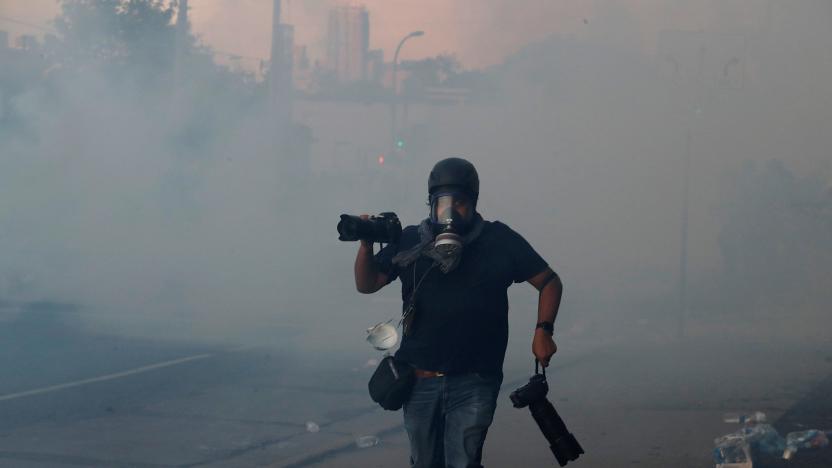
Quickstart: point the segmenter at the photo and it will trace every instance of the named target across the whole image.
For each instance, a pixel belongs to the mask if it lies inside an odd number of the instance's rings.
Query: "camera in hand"
[[[545,367],[542,375],[538,373],[538,362],[535,360],[535,374],[527,384],[517,389],[509,395],[514,408],[522,408],[528,406],[533,417],[543,434],[550,444],[550,448],[560,466],[564,466],[570,461],[576,460],[584,451],[574,436],[568,430],[552,404],[546,397],[548,390],[548,386],[545,375]]]
[[[365,220],[358,216],[342,214],[337,227],[340,241],[355,241],[362,240],[370,242],[387,243],[396,243],[401,235],[402,228],[399,220],[396,214],[392,212],[381,213],[377,216],[372,216]]]

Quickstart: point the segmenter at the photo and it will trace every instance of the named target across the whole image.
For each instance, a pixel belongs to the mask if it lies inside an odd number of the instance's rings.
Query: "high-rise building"
[[[306,45],[294,45],[293,54],[292,80],[295,88],[304,91],[310,91],[313,80],[313,69],[308,56]]]
[[[327,35],[327,57],[326,66],[335,73],[338,81],[343,82],[367,80],[367,64],[369,44],[369,13],[365,6],[338,5],[329,12]]]

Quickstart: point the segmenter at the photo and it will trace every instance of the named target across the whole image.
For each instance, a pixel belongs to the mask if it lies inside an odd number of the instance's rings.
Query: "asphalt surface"
[[[72,307],[59,304],[38,304],[16,317],[0,322],[0,467],[87,467],[375,467],[406,466],[408,447],[399,412],[384,412],[371,403],[366,392],[366,382],[374,367],[365,356],[336,356],[329,361],[298,361],[299,357],[276,349],[166,342],[88,332]],[[725,412],[765,411],[779,431],[832,428],[832,348],[828,340],[782,342],[725,340],[668,342],[653,340],[588,345],[588,337],[564,337],[559,340],[560,350],[549,371],[550,399],[587,452],[569,467],[710,467],[713,439],[735,429],[721,420]],[[511,408],[507,395],[530,377],[526,356],[510,352],[497,412],[486,443],[483,463],[490,467],[557,466],[528,411]],[[831,449],[799,452],[789,467],[832,466]],[[355,442],[364,435],[378,437],[377,445],[361,449]],[[786,466],[778,459],[759,459],[757,466]]]
[[[26,304],[12,316],[6,309],[0,328],[0,467],[92,466],[111,467],[156,467],[292,465],[319,452],[354,445],[357,438],[366,434],[343,423],[352,422],[376,435],[392,425],[380,411],[367,399],[364,360],[345,370],[336,360],[327,368],[318,368],[271,349],[168,342],[87,332],[74,307],[60,304]],[[307,423],[314,423],[319,429],[310,431]]]

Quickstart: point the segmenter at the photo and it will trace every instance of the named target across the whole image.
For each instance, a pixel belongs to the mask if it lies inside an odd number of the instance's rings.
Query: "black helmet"
[[[461,158],[452,157],[439,161],[433,168],[429,176],[428,187],[429,194],[432,195],[438,188],[449,186],[459,188],[468,193],[476,200],[479,192],[479,180],[477,172],[473,164],[466,160]]]

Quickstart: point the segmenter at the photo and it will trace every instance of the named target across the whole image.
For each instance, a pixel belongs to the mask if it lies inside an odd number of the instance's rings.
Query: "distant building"
[[[303,91],[308,91],[311,89],[313,80],[313,70],[308,55],[306,45],[295,45],[293,49],[293,65],[292,69],[293,81],[295,87]]]
[[[288,130],[292,119],[293,98],[292,100],[293,87],[292,83],[293,75],[292,70],[293,66],[294,30],[293,26],[281,23],[281,0],[274,0],[273,7],[272,32],[272,38],[268,76],[269,105],[276,127],[282,131]]]
[[[383,83],[387,66],[384,62],[384,55],[382,49],[376,49],[368,51],[367,64],[367,74],[366,79],[376,83]]]
[[[39,43],[37,39],[34,35],[20,35],[17,40],[17,47],[22,50],[31,51],[35,50],[39,48]]]
[[[338,82],[347,82],[367,80],[369,74],[367,68],[369,45],[369,13],[365,6],[340,5],[330,10],[327,30],[326,67],[335,73]]]

